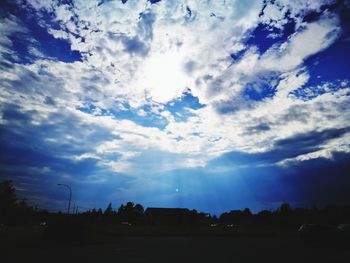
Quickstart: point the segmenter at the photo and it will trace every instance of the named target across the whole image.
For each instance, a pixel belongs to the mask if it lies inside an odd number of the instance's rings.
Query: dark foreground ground
[[[350,262],[350,247],[344,244],[326,243],[304,244],[295,236],[266,237],[250,236],[151,236],[115,237],[113,242],[89,244],[55,244],[41,240],[37,230],[22,230],[20,239],[12,240],[2,237],[0,250],[1,254],[0,262],[4,263],[11,262],[77,262],[149,262],[212,262],[298,262]]]

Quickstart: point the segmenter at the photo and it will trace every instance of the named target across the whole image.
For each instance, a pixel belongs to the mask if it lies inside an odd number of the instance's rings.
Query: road
[[[165,263],[170,262],[209,262],[213,263],[220,262],[298,262],[329,262],[333,263],[342,262],[350,262],[350,251],[349,247],[340,247],[336,245],[322,245],[305,246],[300,243],[298,239],[289,237],[283,238],[269,237],[271,238],[243,237],[122,237],[117,239],[115,243],[111,244],[79,245],[56,245],[41,243],[2,246],[2,250],[0,262],[6,263],[27,262],[82,262],[86,263],[93,262],[104,262],[143,263],[148,262],[152,263],[159,262]]]

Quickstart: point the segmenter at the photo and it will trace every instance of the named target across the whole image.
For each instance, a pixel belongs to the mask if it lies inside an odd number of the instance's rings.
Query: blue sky
[[[277,208],[282,202],[289,202],[292,206],[341,205],[349,201],[350,171],[350,83],[350,2],[326,0],[272,1],[166,1],[126,0],[96,1],[92,0],[62,1],[11,0],[2,2],[0,8],[0,179],[12,179],[21,197],[52,211],[65,210],[67,194],[57,183],[70,184],[73,189],[73,199],[79,207],[105,207],[111,201],[114,208],[127,201],[139,202],[146,207],[185,207],[218,214],[229,210],[249,207],[254,211]]]

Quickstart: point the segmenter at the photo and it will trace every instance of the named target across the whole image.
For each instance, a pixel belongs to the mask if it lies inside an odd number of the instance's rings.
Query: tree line
[[[281,204],[276,210],[264,210],[253,214],[250,209],[246,208],[242,210],[233,210],[223,213],[218,217],[210,214],[187,209],[160,209],[155,213],[150,213],[140,204],[135,204],[132,202],[128,202],[122,205],[117,209],[113,209],[112,203],[109,203],[105,209],[91,209],[82,213],[70,215],[70,217],[76,217],[92,223],[103,224],[124,224],[128,225],[137,224],[181,224],[204,225],[235,225],[250,224],[273,225],[298,225],[307,223],[330,224],[350,223],[350,205],[341,207],[331,205],[321,208],[293,208],[287,203]],[[0,183],[0,224],[30,224],[50,221],[59,218],[67,217],[67,215],[60,212],[56,213],[51,213],[35,206],[31,206],[24,200],[19,200],[16,195],[16,190],[13,186],[11,181],[7,180]]]
[[[10,225],[25,224],[29,224],[42,221],[42,219],[47,218],[48,213],[46,210],[40,209],[36,206],[32,206],[27,203],[25,199],[18,199],[16,194],[16,190],[13,186],[11,180],[7,180],[0,183],[0,225]]]

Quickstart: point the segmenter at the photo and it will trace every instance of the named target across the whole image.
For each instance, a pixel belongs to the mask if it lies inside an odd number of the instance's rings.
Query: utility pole
[[[69,216],[70,212],[71,201],[72,195],[72,191],[70,186],[66,184],[58,184],[58,186],[62,186],[68,188],[69,190],[69,196],[68,205],[68,209],[67,213]]]

